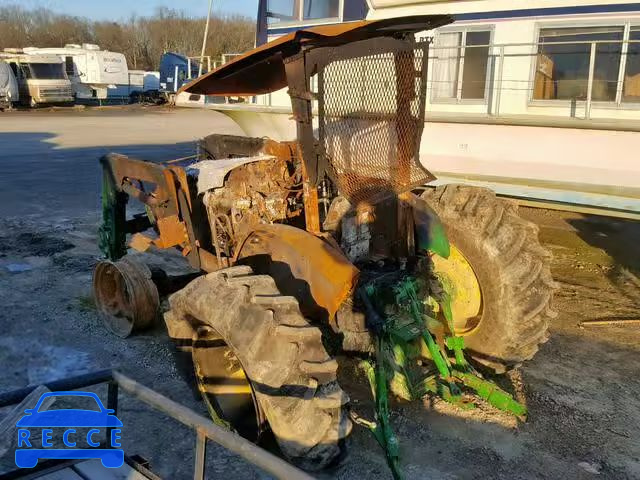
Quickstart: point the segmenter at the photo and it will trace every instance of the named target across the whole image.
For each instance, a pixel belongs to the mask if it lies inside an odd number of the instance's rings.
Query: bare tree
[[[60,14],[41,8],[29,10],[18,5],[0,6],[0,48],[33,46],[44,47],[61,47],[69,43],[94,43],[105,49],[124,53],[131,69],[157,69],[161,55],[165,52],[172,51],[191,56],[199,54],[206,18],[191,17],[183,11],[160,6],[151,16],[141,17],[132,16],[128,20],[112,21],[92,21],[86,18]],[[253,47],[255,36],[254,23],[248,17],[232,16],[227,18],[212,17],[205,54],[218,59],[222,53],[241,53]]]

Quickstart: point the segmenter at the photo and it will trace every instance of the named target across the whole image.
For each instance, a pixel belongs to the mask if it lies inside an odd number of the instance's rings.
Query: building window
[[[339,0],[304,0],[303,9],[303,19],[306,20],[314,19],[335,18],[339,18]]]
[[[630,26],[629,41],[627,51],[622,98],[622,102],[640,102],[640,26]]]
[[[434,47],[435,67],[432,83],[433,99],[438,100],[482,100],[486,98],[488,66],[491,37],[491,31],[463,31],[461,32],[445,32],[437,35]]]
[[[624,27],[612,27],[546,28],[540,30],[538,50],[534,82],[533,98],[537,100],[587,100],[590,71],[591,45],[595,45],[595,56],[593,68],[591,100],[612,102],[616,99],[624,31]]]
[[[269,24],[292,22],[300,22],[304,20],[340,19],[341,5],[341,0],[267,0],[267,18]]]
[[[269,24],[273,23],[288,22],[293,22],[299,20],[299,15],[298,0],[267,0],[267,19]]]

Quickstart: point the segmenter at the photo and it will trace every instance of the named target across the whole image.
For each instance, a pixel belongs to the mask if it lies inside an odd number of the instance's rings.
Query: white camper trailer
[[[64,63],[66,73],[71,81],[77,99],[107,99],[109,89],[115,89],[117,85],[126,85],[129,81],[128,68],[125,56],[123,54],[100,49],[98,45],[90,44],[68,44],[61,48],[48,48],[28,47],[23,50],[28,54],[50,54],[59,56]]]
[[[66,75],[63,63],[59,56],[51,55],[23,54],[21,49],[6,49],[0,53],[0,59],[9,64],[18,85],[20,103],[34,107],[41,104],[64,103],[71,103],[74,99],[71,83]]]
[[[19,93],[17,81],[9,64],[1,60],[0,61],[0,109],[11,107],[11,105],[19,100]]]

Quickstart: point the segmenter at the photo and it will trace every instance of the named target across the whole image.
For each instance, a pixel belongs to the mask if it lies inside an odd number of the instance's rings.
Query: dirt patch
[[[74,244],[58,236],[55,236],[31,232],[21,232],[14,235],[0,236],[0,255],[20,257],[29,256],[37,256],[46,257],[69,250],[74,248]]]
[[[54,255],[53,264],[64,269],[75,272],[83,272],[92,271],[98,261],[96,255],[82,254],[73,255],[71,254],[62,254],[58,255]]]
[[[520,422],[482,403],[475,411],[462,412],[439,400],[409,403],[392,401],[392,421],[399,439],[406,479],[541,479],[585,480],[593,478],[626,479],[640,478],[640,379],[640,327],[579,328],[580,321],[604,317],[619,318],[640,315],[640,289],[635,280],[640,258],[640,224],[614,221],[612,225],[577,215],[523,209],[524,215],[539,224],[542,242],[554,252],[553,273],[560,286],[554,305],[559,314],[551,326],[551,337],[534,359],[507,377],[497,377],[501,386],[526,403],[530,413],[528,422]],[[30,381],[117,366],[138,380],[202,414],[207,413],[177,369],[161,322],[156,328],[125,340],[110,335],[103,327],[91,302],[91,270],[99,253],[96,246],[96,223],[84,219],[65,223],[64,231],[47,224],[3,224],[0,253],[29,256],[52,255],[44,268],[14,275],[0,271],[0,323],[4,328],[0,343],[0,391],[23,387]],[[176,435],[179,426],[123,395],[120,412],[126,427],[124,435],[127,454],[142,454],[163,478],[192,479],[193,433],[183,429]],[[356,426],[352,438],[351,455],[343,466],[314,476],[324,478],[381,480],[391,478],[382,451],[369,431]],[[369,386],[352,359],[340,360],[340,383],[351,397],[355,411],[370,418],[373,414]],[[206,457],[210,475],[233,478],[265,478],[242,461],[212,444]],[[13,458],[6,455],[0,466],[13,467]],[[162,257],[160,264],[171,271],[169,260]]]

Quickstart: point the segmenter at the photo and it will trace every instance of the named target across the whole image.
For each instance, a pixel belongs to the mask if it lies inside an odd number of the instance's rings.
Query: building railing
[[[617,117],[613,109],[639,112],[636,119],[640,120],[640,40],[601,40],[522,42],[443,46],[429,45],[429,78],[427,88],[427,103],[429,113],[484,114],[493,117],[516,115],[541,115],[557,117],[591,118],[595,108],[599,109],[599,117]],[[267,106],[286,107],[290,105],[288,96],[284,92],[245,99],[245,103],[254,103]],[[584,68],[573,68],[571,75],[562,77],[569,69],[565,67],[557,68],[551,57],[561,60],[570,55],[584,55]],[[456,63],[455,68],[445,76],[440,71],[444,62]],[[601,62],[604,55],[613,56],[608,69],[602,74]],[[470,65],[482,67],[479,74],[464,74]],[[545,51],[555,47],[565,47],[570,51],[563,53]],[[604,47],[610,48],[616,47],[615,53],[599,51]],[[466,90],[472,90],[476,95],[465,95]],[[634,70],[630,76],[628,66],[633,66]]]
[[[523,107],[536,106],[570,106],[569,116],[577,116],[577,106],[584,106],[584,118],[590,119],[594,103],[604,108],[623,107],[640,111],[640,49],[630,53],[630,45],[640,44],[640,40],[586,40],[582,41],[562,41],[527,43],[505,43],[499,44],[439,46],[431,45],[429,57],[431,73],[427,90],[427,96],[433,110],[438,111],[437,104],[456,103],[467,103],[486,104],[486,113],[494,116],[513,113],[508,107],[505,111],[503,102],[508,94],[513,102],[518,102],[517,113],[521,113]],[[584,76],[575,75],[569,78],[553,78],[554,63],[550,56],[559,59],[571,55],[584,55],[588,66]],[[486,73],[471,79],[462,78],[466,59],[470,52],[478,52],[480,48],[487,50],[486,60]],[[598,56],[613,54],[598,51],[599,46],[617,46],[620,50],[613,53],[616,70],[608,72],[613,75],[597,78]],[[474,82],[484,86],[484,95],[465,99],[461,94],[462,88]],[[450,79],[441,79],[438,73],[444,62],[457,61],[455,77]],[[563,83],[585,92],[579,94],[558,96],[557,88]],[[575,46],[580,50],[549,54],[539,47]],[[636,71],[632,77],[627,76],[630,58],[637,59]],[[444,90],[442,85],[449,86],[455,91],[455,95],[437,96]],[[454,55],[442,56],[441,52],[457,51]],[[547,90],[539,97],[536,92],[546,86]],[[528,63],[520,62],[521,58],[530,58]],[[551,88],[555,95],[548,95]],[[626,95],[625,88],[632,94]],[[599,91],[594,91],[597,84]]]

